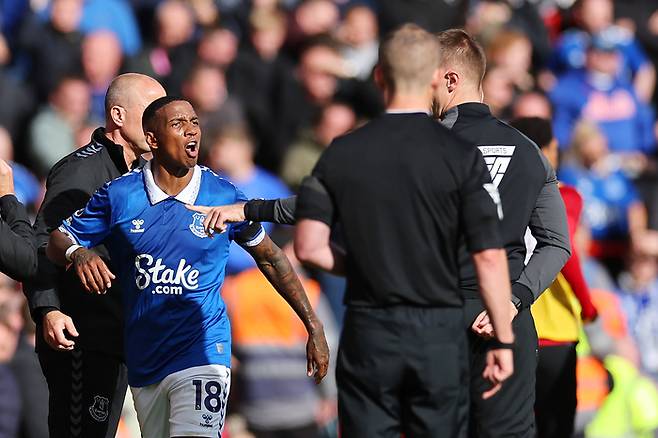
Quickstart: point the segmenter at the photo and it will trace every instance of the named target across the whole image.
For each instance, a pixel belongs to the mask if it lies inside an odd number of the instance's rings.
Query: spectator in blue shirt
[[[85,78],[87,79],[91,87],[91,118],[97,120],[105,120],[105,111],[104,102],[106,92],[111,82],[119,73],[123,60],[123,54],[120,43],[113,32],[105,30],[101,30],[91,34],[86,35],[82,44],[82,64]]]
[[[574,17],[578,27],[566,31],[560,38],[557,43],[552,61],[552,68],[558,74],[585,69],[587,49],[593,36],[602,33],[617,43],[621,57],[618,73],[620,77],[633,83],[637,95],[645,102],[649,101],[653,93],[655,85],[655,70],[639,43],[631,31],[613,24],[614,14],[614,6],[612,0],[581,0],[575,4],[573,11]]]
[[[609,153],[606,138],[596,126],[587,122],[581,122],[575,129],[570,157],[561,168],[558,177],[563,183],[575,186],[584,198],[583,219],[591,230],[593,255],[605,258],[612,257],[621,257],[629,234],[632,239],[639,239],[646,230],[647,223],[646,212],[631,181],[621,170],[615,157]]]
[[[578,120],[583,119],[596,123],[602,130],[608,141],[610,149],[613,153],[649,153],[655,148],[655,137],[652,124],[653,112],[647,105],[640,100],[631,84],[617,75],[621,59],[616,42],[604,35],[598,35],[592,41],[586,57],[586,69],[571,72],[561,77],[555,87],[551,90],[550,97],[554,107],[554,129],[560,145],[564,146],[568,145],[572,129]]]
[[[658,264],[655,256],[635,251],[630,257],[627,271],[622,273],[619,277],[619,293],[623,310],[627,319],[630,333],[639,347],[641,368],[652,377],[654,381],[658,382]]]
[[[235,126],[222,129],[209,135],[209,154],[207,162],[209,167],[234,184],[250,199],[260,198],[267,199],[273,199],[287,197],[291,195],[287,186],[276,176],[256,165],[253,160],[254,154],[254,142],[244,127]],[[231,245],[229,252],[229,257],[227,265],[227,274],[236,274],[255,266],[253,259],[246,251],[235,245]],[[271,233],[273,224],[263,224],[266,232]]]
[[[84,6],[82,18],[80,24],[80,30],[84,33],[92,33],[101,30],[111,30],[117,37],[125,54],[131,56],[137,54],[141,47],[141,38],[137,22],[133,10],[128,1],[124,0],[86,0]]]

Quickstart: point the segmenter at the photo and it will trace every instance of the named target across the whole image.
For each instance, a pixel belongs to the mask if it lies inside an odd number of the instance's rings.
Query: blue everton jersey
[[[130,386],[140,387],[159,382],[169,374],[191,367],[209,364],[230,365],[231,350],[230,327],[225,305],[220,295],[230,243],[234,240],[244,246],[253,246],[261,242],[265,234],[260,225],[244,223],[230,225],[228,232],[209,238],[202,227],[204,215],[188,210],[184,204],[205,205],[224,205],[246,200],[245,196],[230,183],[206,168],[196,166],[191,180],[187,187],[175,197],[168,196],[156,185],[148,162],[143,169],[135,170],[107,184],[97,191],[85,208],[66,220],[60,229],[82,246],[90,248],[104,242],[109,249],[114,268],[123,290],[125,351]]]

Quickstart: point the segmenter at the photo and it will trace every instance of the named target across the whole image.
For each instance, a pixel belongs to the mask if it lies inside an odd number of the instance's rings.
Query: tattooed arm
[[[262,242],[255,246],[250,247],[244,246],[254,259],[261,271],[277,291],[288,303],[304,324],[309,335],[307,346],[307,374],[315,378],[316,383],[320,382],[327,372],[329,359],[329,352],[322,324],[316,315],[308,299],[300,281],[283,251],[273,243],[266,235]]]

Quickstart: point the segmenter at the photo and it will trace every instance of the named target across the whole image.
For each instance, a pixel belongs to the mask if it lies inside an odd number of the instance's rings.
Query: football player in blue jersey
[[[47,254],[54,262],[63,265],[70,263],[86,289],[93,293],[103,293],[117,277],[123,287],[125,353],[129,380],[143,436],[151,438],[187,437],[218,437],[223,427],[230,384],[231,339],[228,315],[220,294],[230,242],[234,240],[250,253],[263,273],[301,319],[309,334],[307,346],[307,374],[319,382],[327,372],[329,353],[321,323],[313,311],[302,286],[285,255],[267,236],[259,223],[242,222],[230,225],[225,233],[207,234],[203,225],[204,215],[187,209],[186,205],[224,205],[247,200],[232,184],[197,164],[201,135],[198,118],[190,103],[179,98],[168,96],[156,100],[145,109],[143,117],[144,132],[154,158],[142,168],[134,170],[107,184],[97,191],[84,209],[76,213],[51,234]],[[115,262],[116,277],[91,248],[104,242]]]

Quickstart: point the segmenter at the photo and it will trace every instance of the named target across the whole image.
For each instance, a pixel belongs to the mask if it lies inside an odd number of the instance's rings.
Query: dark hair
[[[145,131],[149,130],[152,126],[152,124],[156,117],[157,112],[162,108],[171,103],[178,101],[182,101],[187,102],[187,100],[181,97],[177,96],[164,96],[157,99],[150,104],[146,107],[143,113],[142,120],[142,126]]]
[[[537,117],[522,117],[514,120],[509,124],[515,128],[533,141],[542,149],[548,147],[553,138],[553,132],[551,122],[550,120]]]

